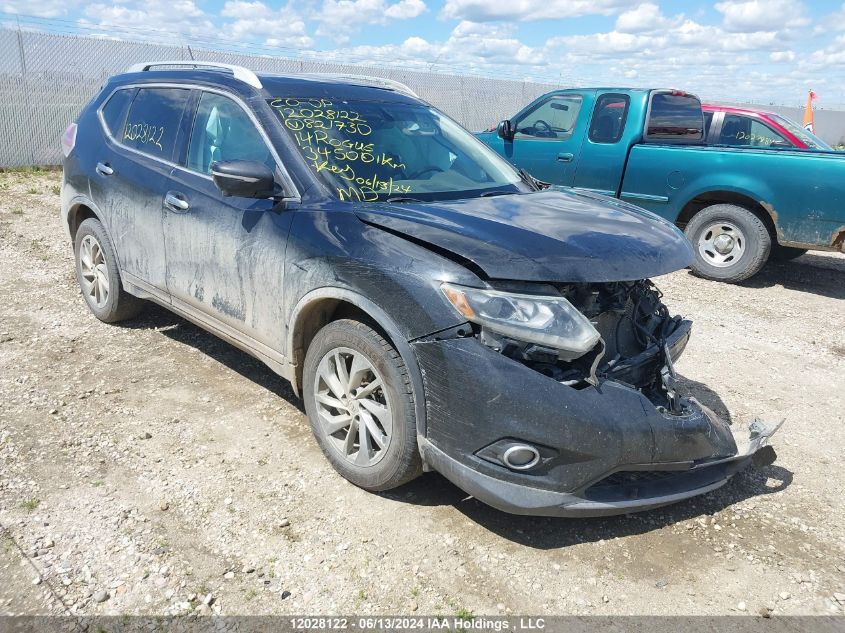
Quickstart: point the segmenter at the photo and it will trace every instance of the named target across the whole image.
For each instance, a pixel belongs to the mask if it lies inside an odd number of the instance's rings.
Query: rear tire
[[[75,237],[74,250],[77,279],[84,299],[92,313],[103,322],[112,323],[132,318],[138,315],[144,307],[144,301],[128,293],[123,289],[115,252],[108,235],[100,221],[94,218],[88,218],[81,223]]]
[[[697,276],[716,281],[735,283],[750,278],[762,269],[768,259],[772,243],[771,236],[766,225],[761,218],[749,210],[733,204],[716,204],[703,209],[694,216],[686,226],[685,232],[692,245],[695,255],[692,271]]]
[[[783,261],[787,261],[795,259],[807,253],[808,249],[797,248],[795,247],[782,246],[778,244],[773,244],[771,251],[770,258],[774,260]]]
[[[338,473],[355,485],[369,491],[389,490],[412,480],[423,471],[417,442],[413,387],[405,363],[390,342],[369,325],[349,319],[342,319],[328,324],[317,333],[306,354],[303,375],[303,395],[307,414],[314,434],[323,453]]]

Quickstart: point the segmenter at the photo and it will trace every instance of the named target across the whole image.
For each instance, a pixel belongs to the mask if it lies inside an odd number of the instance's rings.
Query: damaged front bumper
[[[598,385],[573,389],[489,349],[472,337],[415,343],[426,389],[427,423],[424,436],[418,438],[424,462],[469,494],[498,509],[515,514],[579,517],[610,515],[645,510],[676,502],[717,489],[753,461],[772,463],[775,453],[766,443],[779,426],[756,421],[747,426],[731,426],[692,399],[683,400],[684,414],[678,415],[651,401],[640,391],[615,379],[602,379]],[[537,451],[536,463],[526,469],[515,469],[502,462],[501,455],[510,446],[528,446]]]

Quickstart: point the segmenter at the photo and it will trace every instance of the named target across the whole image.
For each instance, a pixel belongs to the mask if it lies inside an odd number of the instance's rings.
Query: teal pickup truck
[[[493,130],[477,134],[480,139],[538,180],[615,197],[647,209],[677,224],[691,240],[697,257],[692,270],[702,278],[736,283],[757,273],[771,256],[789,260],[811,249],[843,251],[845,239],[845,154],[836,152],[704,145],[704,121],[699,98],[681,91],[590,88],[559,90],[542,96]]]

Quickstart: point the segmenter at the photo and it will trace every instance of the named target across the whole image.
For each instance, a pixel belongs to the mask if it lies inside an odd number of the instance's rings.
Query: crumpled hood
[[[625,281],[654,277],[689,266],[693,260],[693,251],[683,233],[670,223],[647,211],[612,198],[560,188],[523,194],[426,203],[380,203],[367,205],[366,210],[357,210],[356,215],[363,221],[471,261],[491,279],[556,282],[594,282]]]

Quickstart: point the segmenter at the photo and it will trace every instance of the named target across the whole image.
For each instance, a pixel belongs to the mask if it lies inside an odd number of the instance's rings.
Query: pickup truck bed
[[[722,147],[637,144],[631,148],[619,197],[685,226],[694,214],[709,203],[728,202],[765,211],[775,231],[778,244],[806,249],[841,250],[845,231],[845,154],[833,152],[810,152],[798,150],[754,150]]]

